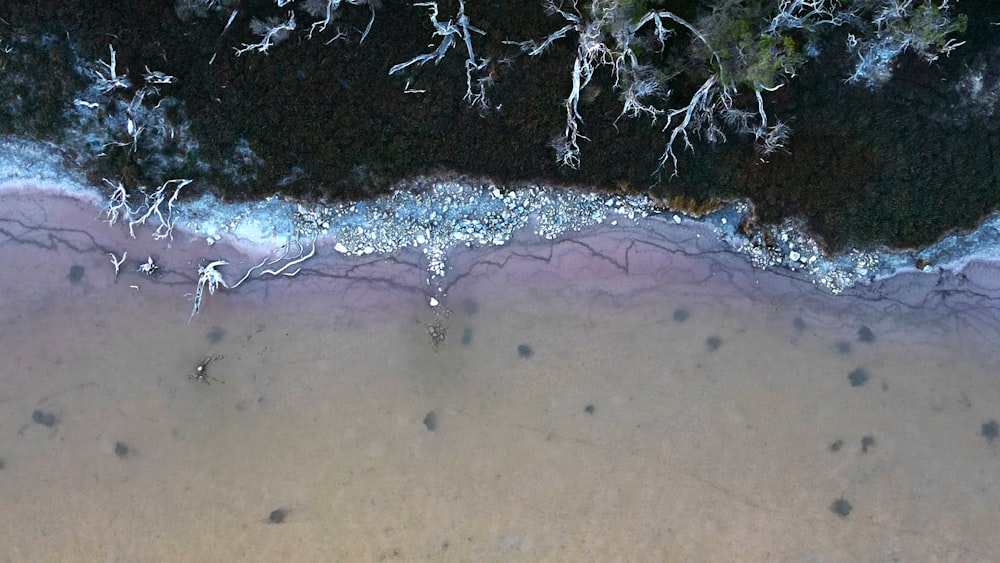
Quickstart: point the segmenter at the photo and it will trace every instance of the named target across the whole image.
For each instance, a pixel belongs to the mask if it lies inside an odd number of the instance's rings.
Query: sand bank
[[[455,250],[448,274],[429,287],[419,252],[383,257],[347,257],[322,244],[296,277],[268,277],[210,295],[189,325],[198,265],[225,258],[224,278],[230,282],[261,259],[180,231],[159,242],[101,222],[94,203],[45,191],[0,194],[0,257],[4,307],[0,311],[0,497],[0,558],[12,560],[566,560],[761,561],[954,560],[987,561],[1000,550],[1000,460],[989,422],[999,417],[1000,286],[994,264],[973,261],[957,274],[911,272],[835,296],[785,271],[758,271],[693,225],[654,219],[585,231],[547,241],[521,234],[501,247]],[[159,266],[154,277],[135,270],[150,255]],[[111,256],[129,254],[116,278]]]

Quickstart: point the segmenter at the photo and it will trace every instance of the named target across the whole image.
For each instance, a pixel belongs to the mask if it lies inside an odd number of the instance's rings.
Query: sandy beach
[[[546,242],[524,234],[504,246],[455,251],[448,276],[429,288],[418,252],[387,257],[344,257],[324,243],[296,277],[269,277],[206,296],[200,314],[190,319],[198,266],[222,258],[230,281],[261,259],[181,232],[161,241],[101,222],[94,202],[31,190],[0,193],[0,253],[4,292],[0,323],[0,560],[213,561],[376,561],[991,561],[1000,550],[1000,442],[996,435],[1000,409],[1000,288],[997,265],[975,261],[958,273],[910,273],[835,296],[786,272],[757,270],[692,227],[654,218],[631,225],[593,229]],[[153,277],[135,270],[149,255],[159,266]],[[110,257],[129,252],[117,277]]]

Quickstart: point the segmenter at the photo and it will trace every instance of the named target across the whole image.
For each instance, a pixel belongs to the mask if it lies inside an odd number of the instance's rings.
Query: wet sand
[[[454,252],[439,307],[431,307],[418,252],[389,260],[348,258],[322,245],[297,277],[256,280],[206,297],[201,313],[189,322],[198,265],[223,257],[233,264],[221,270],[230,282],[260,258],[179,233],[169,242],[101,223],[93,203],[51,195],[0,193],[0,258],[4,305],[0,312],[0,427],[0,560],[329,560],[990,561],[1000,549],[1000,439],[990,421],[1000,418],[1000,286],[995,265],[974,262],[959,274],[908,274],[838,297],[780,272],[756,271],[694,227],[657,220],[543,241],[524,236],[503,247]],[[157,279],[134,270],[149,254],[161,265]],[[130,253],[117,280],[108,253]],[[188,378],[209,358],[201,381]],[[428,327],[446,338],[435,346]]]

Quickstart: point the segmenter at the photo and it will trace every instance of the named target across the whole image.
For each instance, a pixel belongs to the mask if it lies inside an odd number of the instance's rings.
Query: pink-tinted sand
[[[0,499],[0,560],[567,560],[735,561],[990,560],[1000,551],[1000,443],[983,434],[1000,414],[1000,301],[996,266],[978,261],[959,274],[908,274],[837,297],[782,272],[757,271],[693,226],[653,221],[541,241],[524,234],[503,247],[455,250],[447,277],[429,287],[417,251],[390,259],[343,257],[323,244],[297,277],[260,279],[206,297],[202,312],[188,324],[199,264],[224,257],[229,282],[260,260],[179,232],[168,242],[101,222],[96,204],[41,191],[0,192],[0,300]],[[163,275],[152,279],[135,270],[151,254]],[[117,280],[108,253],[129,255]],[[207,383],[188,379],[208,358]],[[859,369],[868,379],[854,387],[848,375]],[[838,498],[850,504],[849,515],[832,510]],[[447,337],[435,347],[428,326]]]

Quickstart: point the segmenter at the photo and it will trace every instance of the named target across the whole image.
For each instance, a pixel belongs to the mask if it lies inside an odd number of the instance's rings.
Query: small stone
[[[435,307],[439,305],[439,301],[435,298],[434,297],[430,297],[429,299],[429,303],[431,307]]]
[[[678,215],[674,214],[672,218],[675,223],[679,224],[681,223],[681,219]]]
[[[343,243],[337,242],[334,247],[335,251],[339,252],[340,253],[348,253],[348,249],[342,244]]]

